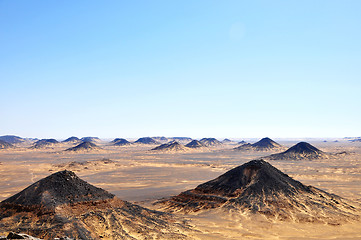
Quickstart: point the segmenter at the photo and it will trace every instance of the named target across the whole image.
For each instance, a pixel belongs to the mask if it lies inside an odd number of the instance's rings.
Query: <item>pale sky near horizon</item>
[[[0,100],[1,104],[0,135],[12,134],[24,137],[53,138],[96,136],[103,138],[121,137],[170,136],[247,138],[252,137],[341,137],[361,135],[361,94],[361,0],[266,1],[90,1],[50,1],[0,0]]]

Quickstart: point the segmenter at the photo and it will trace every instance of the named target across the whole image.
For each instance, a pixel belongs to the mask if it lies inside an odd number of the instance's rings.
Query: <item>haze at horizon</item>
[[[65,1],[59,2],[37,1],[0,1],[0,66],[1,102],[0,135],[13,134],[25,137],[64,138],[71,136],[126,137],[157,136],[224,137],[234,138],[251,137],[340,137],[361,135],[360,91],[361,87],[360,13],[361,2],[357,1],[251,1],[186,1],[178,2],[156,1],[123,2],[113,1]]]

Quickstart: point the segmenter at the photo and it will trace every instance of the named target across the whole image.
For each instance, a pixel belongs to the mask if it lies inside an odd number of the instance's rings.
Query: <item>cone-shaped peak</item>
[[[282,149],[282,146],[276,142],[271,139],[267,137],[266,137],[253,144],[244,144],[238,147],[234,148],[236,150],[245,150],[262,151],[269,151]]]
[[[310,144],[306,142],[300,142],[298,143],[287,150],[286,152],[303,153],[318,153],[323,152]]]
[[[200,141],[196,140],[192,140],[191,142],[185,145],[186,147],[191,148],[197,148],[204,147],[204,146]]]
[[[318,149],[310,144],[306,142],[300,142],[290,148],[284,152],[279,153],[277,154],[273,154],[264,158],[264,159],[271,160],[309,160],[325,158],[327,159],[331,156],[330,155]]]
[[[65,151],[89,151],[96,150],[100,150],[103,148],[101,148],[95,144],[91,142],[83,142],[78,145],[74,147],[66,149]]]
[[[214,138],[204,138],[199,141],[199,142],[206,146],[214,146],[221,145],[222,143],[216,139]]]
[[[297,190],[302,190],[304,191],[308,188],[299,182],[294,180],[271,165],[269,163],[262,160],[253,160],[229,171],[215,179],[200,185],[195,188],[195,192],[200,192],[208,194],[214,194],[231,197],[235,197],[240,194],[246,194],[262,194],[266,192],[281,191],[287,193]]]
[[[28,206],[40,205],[49,208],[53,208],[59,205],[79,202],[103,200],[112,198],[115,196],[100,188],[98,188],[82,180],[72,171],[64,170],[53,174],[36,182],[20,192],[5,200],[1,203],[7,203]]]
[[[166,143],[152,149],[150,150],[158,151],[156,150],[167,151],[183,151],[187,149],[181,144],[174,140],[175,141],[172,141],[168,143]]]

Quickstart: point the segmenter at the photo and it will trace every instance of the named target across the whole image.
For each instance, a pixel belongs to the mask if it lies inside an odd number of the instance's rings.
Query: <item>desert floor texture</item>
[[[218,147],[182,152],[155,152],[150,150],[154,145],[111,146],[106,142],[99,144],[104,150],[87,153],[71,153],[62,151],[74,145],[62,143],[54,148],[36,150],[21,148],[0,151],[0,201],[4,200],[38,180],[58,171],[66,169],[73,171],[80,177],[91,184],[104,189],[114,194],[121,199],[126,200],[153,209],[160,209],[158,205],[152,205],[156,200],[176,195],[183,191],[194,188],[198,185],[214,178],[235,167],[254,159],[271,154],[268,152],[242,152],[231,150],[237,145],[227,144]],[[226,213],[220,210],[211,210],[198,213],[187,214],[175,213],[186,220],[194,229],[191,237],[195,239],[361,239],[361,222],[351,222],[340,225],[329,225],[314,223],[299,223],[287,221],[271,221],[263,216],[256,215],[252,217],[239,213]],[[307,185],[311,185],[326,191],[357,202],[361,202],[361,142],[350,142],[342,139],[338,141],[306,140],[310,143],[328,153],[347,152],[334,159],[325,159],[309,161],[270,161],[271,164],[293,178]],[[278,140],[279,144],[289,147],[298,142],[293,140]]]

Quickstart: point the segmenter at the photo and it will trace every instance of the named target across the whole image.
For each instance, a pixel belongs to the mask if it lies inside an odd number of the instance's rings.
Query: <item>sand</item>
[[[98,152],[70,153],[62,151],[74,145],[70,144],[60,144],[53,148],[37,150],[32,150],[20,147],[15,150],[0,150],[0,201],[18,192],[32,183],[57,171],[65,169],[75,171],[78,176],[96,186],[104,189],[114,194],[121,199],[137,203],[143,206],[156,209],[152,203],[158,199],[176,195],[183,191],[191,189],[204,182],[212,179],[232,168],[254,159],[271,154],[267,152],[242,152],[231,150],[235,145],[225,145],[206,150],[193,150],[189,152],[162,153],[150,151],[156,145],[116,146],[110,146],[106,143],[98,143],[105,150]],[[191,237],[197,239],[345,239],[361,239],[361,222],[352,222],[337,226],[305,223],[270,221],[261,216],[249,216],[242,213],[227,213],[214,210],[188,215],[178,214],[190,223],[196,231]],[[309,142],[324,151],[334,153],[344,151],[348,152],[336,158],[310,161],[269,161],[272,165],[299,181],[307,185],[311,185],[354,201],[361,202],[361,143],[353,143],[343,140],[336,142],[323,142],[319,139]],[[296,143],[295,141],[277,141],[283,145],[289,147]]]

